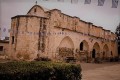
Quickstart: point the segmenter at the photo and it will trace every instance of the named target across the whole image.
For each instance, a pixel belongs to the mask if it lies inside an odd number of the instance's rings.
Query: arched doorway
[[[109,51],[109,49],[106,43],[103,48],[103,57],[102,55],[103,58],[108,57],[110,56]]]
[[[80,44],[79,47],[79,51],[80,49],[79,54],[77,54],[78,57],[77,58],[81,60],[79,61],[87,61],[88,55],[89,55],[88,50],[89,50],[89,46],[87,41],[83,40]]]
[[[98,56],[99,54],[100,56],[100,47],[98,43],[96,42],[93,46],[92,54],[92,58],[94,58]]]
[[[63,57],[73,56],[74,52],[73,49],[74,51],[74,44],[72,40],[69,36],[67,36],[63,38],[60,43],[58,49],[59,47],[59,56],[65,58]]]
[[[94,49],[93,48],[92,54],[92,58],[95,58],[96,54],[96,50]]]
[[[83,42],[81,42],[80,45],[80,50],[83,51]]]
[[[84,40],[80,43],[80,51],[87,51],[89,48],[88,42]]]

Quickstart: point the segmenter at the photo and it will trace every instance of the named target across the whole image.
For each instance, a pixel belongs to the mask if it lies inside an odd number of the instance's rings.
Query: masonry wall
[[[52,54],[52,57],[56,57],[56,55],[59,55],[58,51],[57,51],[61,42],[65,37],[69,37],[72,41],[72,43],[67,43],[70,45],[74,44],[73,49],[74,47],[74,53],[77,54],[76,51],[76,49],[80,49],[80,43],[85,40],[88,44],[88,48],[89,56],[93,55],[90,53],[93,49],[94,44],[97,43],[98,43],[100,50],[99,51],[101,58],[103,56],[104,46],[107,45],[108,49],[108,51],[106,53],[106,57],[108,57],[112,54],[109,53],[112,51],[115,57],[116,55],[117,57],[117,53],[115,52],[116,50],[116,43],[111,41],[103,41],[103,43],[101,39],[98,39],[94,37],[90,36],[86,36],[80,33],[72,32],[68,30],[61,31],[63,30],[59,28],[56,28],[55,31],[57,33],[61,33],[62,32],[65,34],[60,34],[54,35],[54,34],[50,37],[52,37],[52,40],[48,41],[51,43],[50,47],[51,51],[50,49],[51,53],[50,51],[51,54],[48,54],[51,56]],[[64,45],[65,47],[69,47],[70,46]],[[66,44],[65,42],[64,44]]]
[[[10,35],[10,42],[11,54],[13,57],[17,57],[15,56],[19,55],[18,57],[22,55],[26,55],[30,54],[30,58],[33,59],[36,55],[37,57],[37,54],[39,51],[44,52],[45,50],[45,37],[43,33],[45,33],[46,25],[44,25],[45,23],[45,18],[38,17],[34,16],[17,16],[13,18],[12,19],[12,27],[11,25],[12,29]],[[16,55],[13,55],[14,54]]]
[[[50,23],[54,23],[54,25],[50,25],[51,27],[51,31],[49,32],[53,33],[57,33],[59,34],[50,36],[50,40],[49,42],[50,46],[49,48],[50,56],[55,57],[57,56],[55,55],[59,55],[58,49],[61,42],[65,37],[68,37],[74,42],[70,45],[74,44],[73,49],[74,47],[74,53],[77,54],[75,51],[75,50],[80,48],[80,43],[85,40],[88,44],[88,51],[90,57],[91,55],[91,53],[93,49],[93,45],[94,47],[95,43],[98,43],[100,49],[96,52],[99,53],[100,53],[100,57],[103,57],[103,52],[107,53],[105,55],[106,57],[110,57],[111,55],[111,51],[114,55],[112,56],[117,56],[116,47],[116,42],[112,40],[115,40],[115,34],[110,34],[112,33],[108,30],[103,29],[102,27],[98,27],[96,26],[83,21],[80,21],[78,18],[70,17],[66,15],[60,13],[60,11],[57,12],[57,9],[56,11],[52,11],[51,14],[51,19]],[[72,23],[70,26],[69,21],[73,21],[70,23]],[[65,45],[65,47],[69,47],[71,46],[67,46]],[[113,44],[114,46],[114,47],[112,46]],[[107,49],[106,47],[107,44]],[[65,44],[67,43],[63,43]]]
[[[61,13],[61,11],[56,9],[55,9],[48,11],[43,11],[45,10],[41,7],[37,5],[37,6],[32,7],[29,12],[25,15],[20,16],[16,16],[12,18],[11,28],[12,30],[10,34],[10,41],[11,55],[13,56],[17,56],[17,54],[31,54],[30,58],[32,59],[36,57],[39,52],[41,56],[51,57],[50,58],[52,59],[57,58],[61,55],[59,51],[60,51],[60,49],[64,48],[69,51],[71,55],[74,56],[77,54],[79,54],[77,51],[77,50],[82,51],[87,51],[90,58],[92,56],[92,52],[94,48],[96,51],[96,53],[99,53],[101,58],[105,56],[106,57],[110,57],[112,51],[113,56],[117,56],[116,48],[116,44],[115,39],[116,35],[108,30],[103,29],[102,27],[96,26],[91,23],[83,21],[76,17],[72,17],[68,15]],[[83,48],[84,49],[80,50],[80,45],[83,41]],[[106,54],[103,56],[104,52]],[[41,33],[45,33],[46,34],[41,34]],[[65,55],[61,56],[64,57]],[[79,58],[81,57],[80,55]],[[14,41],[13,39],[14,37]]]

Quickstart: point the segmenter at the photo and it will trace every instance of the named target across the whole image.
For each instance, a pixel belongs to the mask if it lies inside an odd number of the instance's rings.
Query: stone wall
[[[33,6],[27,14],[27,15],[16,16],[12,18],[11,29],[12,30],[10,34],[10,46],[11,54],[14,58],[15,57],[17,56],[21,58],[21,53],[22,55],[27,54],[31,54],[30,58],[32,59],[36,57],[37,54],[40,54],[42,56],[46,56],[52,59],[57,58],[61,53],[59,49],[61,49],[65,48],[62,53],[64,53],[69,54],[72,50],[73,54],[72,52],[73,55],[79,54],[75,51],[77,50],[80,50],[80,44],[83,43],[83,50],[81,51],[87,50],[88,55],[90,56],[91,58],[93,49],[97,50],[96,51],[96,53],[99,53],[101,58],[103,57],[103,53],[104,51],[107,56],[105,57],[109,57],[112,50],[113,56],[117,56],[116,48],[116,44],[115,39],[116,35],[108,30],[106,30],[101,27],[94,25],[91,23],[80,20],[79,18],[70,16],[63,13],[62,14],[60,10],[55,9],[47,11],[41,7],[37,5],[35,6]]]
[[[17,17],[13,17],[12,20],[12,30],[10,36],[11,36],[10,39],[10,47],[12,52],[10,53],[13,54],[17,54],[15,55],[20,54],[21,56],[21,54],[25,55],[23,54],[27,54],[31,53],[32,56],[29,57],[31,58],[39,53],[39,51],[44,52],[45,52],[45,38],[44,33],[45,35],[46,28],[45,21],[46,23],[46,18],[39,17],[33,16],[15,16]]]

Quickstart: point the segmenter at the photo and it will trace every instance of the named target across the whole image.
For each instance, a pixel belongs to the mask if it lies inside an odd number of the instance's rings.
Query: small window
[[[14,44],[14,36],[12,36],[12,44]]]
[[[3,51],[3,46],[0,46],[0,51]]]
[[[36,8],[35,7],[34,12],[36,12]]]

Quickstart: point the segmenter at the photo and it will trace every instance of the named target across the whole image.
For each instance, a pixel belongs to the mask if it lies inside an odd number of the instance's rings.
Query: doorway
[[[83,51],[83,42],[81,42],[80,45],[80,50]]]
[[[92,51],[92,58],[95,58],[96,54],[96,50],[94,48]]]

